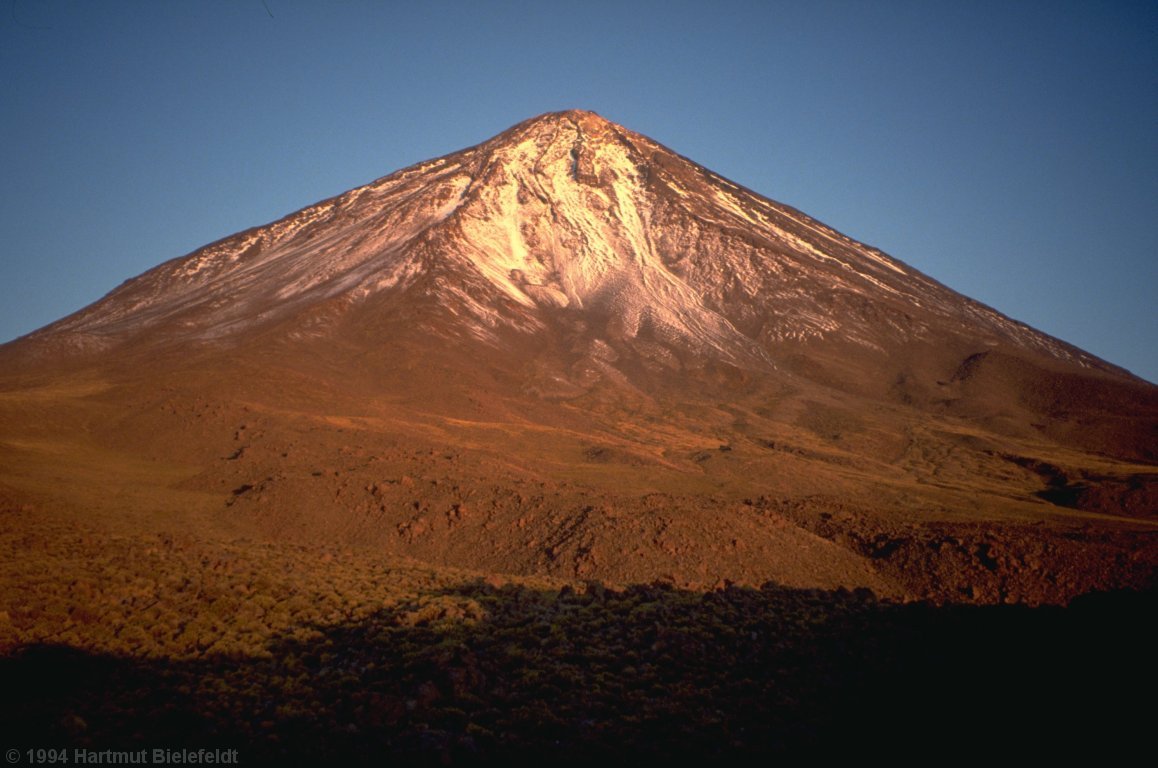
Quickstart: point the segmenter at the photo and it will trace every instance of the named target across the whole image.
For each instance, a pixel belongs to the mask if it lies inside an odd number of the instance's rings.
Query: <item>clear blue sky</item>
[[[884,250],[959,291],[1158,382],[1158,2],[885,2],[573,2],[165,1],[3,0],[0,20],[0,342],[21,335],[90,303],[129,277],[236,231],[268,221],[407,165],[480,142],[528,116],[568,107],[592,109],[736,181]]]

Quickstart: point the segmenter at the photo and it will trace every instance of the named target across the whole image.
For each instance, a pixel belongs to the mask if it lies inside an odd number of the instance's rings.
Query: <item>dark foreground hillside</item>
[[[1153,621],[1158,591],[1087,593],[1062,606],[932,604],[880,600],[869,590],[723,585],[711,590],[479,573],[361,549],[263,540],[224,531],[218,517],[119,514],[0,504],[0,745],[28,763],[26,749],[238,749],[239,765],[508,764],[533,758],[546,764],[626,763],[687,756],[699,763],[774,757],[874,756],[920,762],[948,757],[1084,755],[1104,761],[1150,738],[1155,678]]]
[[[287,627],[269,637],[259,653],[210,652],[183,659],[88,651],[49,641],[12,647],[0,663],[4,747],[79,746],[100,749],[237,747],[241,764],[456,764],[536,758],[555,764],[692,756],[697,762],[766,756],[876,755],[884,759],[937,759],[956,754],[980,757],[1086,753],[1106,758],[1144,740],[1151,714],[1131,702],[1153,691],[1153,593],[1089,594],[1065,608],[931,606],[878,603],[869,592],[732,588],[701,594],[650,585],[611,590],[595,584],[557,590],[476,580],[419,588],[387,607],[351,618]]]

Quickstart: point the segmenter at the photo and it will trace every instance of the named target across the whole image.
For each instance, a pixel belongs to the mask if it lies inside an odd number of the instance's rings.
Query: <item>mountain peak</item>
[[[480,146],[495,155],[500,164],[512,170],[520,166],[538,176],[570,176],[572,180],[592,184],[600,183],[600,171],[609,164],[618,166],[621,171],[635,176],[634,166],[643,161],[637,152],[627,152],[646,139],[590,111],[573,109],[543,114],[520,123]]]
[[[507,333],[542,335],[560,324],[584,328],[584,344],[620,361],[643,359],[678,369],[703,357],[765,372],[802,353],[797,345],[817,343],[880,363],[902,350],[927,347],[929,359],[945,357],[933,375],[948,380],[966,356],[1004,346],[1082,367],[1108,368],[1099,360],[958,295],[909,267],[798,212],[727,181],[659,144],[587,110],[572,109],[538,115],[472,148],[412,166],[262,227],[249,230],[162,265],[122,286],[100,302],[36,334],[83,348],[105,348],[134,338],[167,345],[191,339],[221,344],[276,323],[293,340],[337,332],[338,324],[323,332],[316,315],[342,316],[371,300],[386,307],[421,295],[451,318],[430,328],[494,345]]]
[[[610,129],[624,129],[620,126],[593,111],[580,109],[568,109],[559,111],[549,112],[528,119],[519,124],[520,126],[535,127],[556,127],[562,123],[570,123],[591,131],[600,131]]]

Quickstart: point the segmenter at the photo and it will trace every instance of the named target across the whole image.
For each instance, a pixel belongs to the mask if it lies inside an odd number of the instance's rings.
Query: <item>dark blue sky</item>
[[[0,339],[21,335],[88,304],[131,276],[238,230],[262,223],[410,164],[475,144],[531,115],[572,107],[593,109],[768,197],[785,202],[920,269],[950,287],[1158,382],[1158,2],[627,2],[408,2],[251,0],[162,2],[15,0],[0,10]]]

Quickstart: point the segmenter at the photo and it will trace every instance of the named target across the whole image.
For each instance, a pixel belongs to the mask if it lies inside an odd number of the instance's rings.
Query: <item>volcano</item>
[[[865,587],[895,597],[982,602],[1059,602],[1093,589],[1153,586],[1158,555],[1158,387],[965,296],[798,211],[730,182],[654,141],[586,111],[567,111],[534,117],[477,146],[411,167],[155,267],[71,316],[0,348],[0,493],[9,508],[172,530],[186,526],[275,542],[323,543],[491,572],[633,583],[659,580],[689,588],[768,581],[807,588]]]

